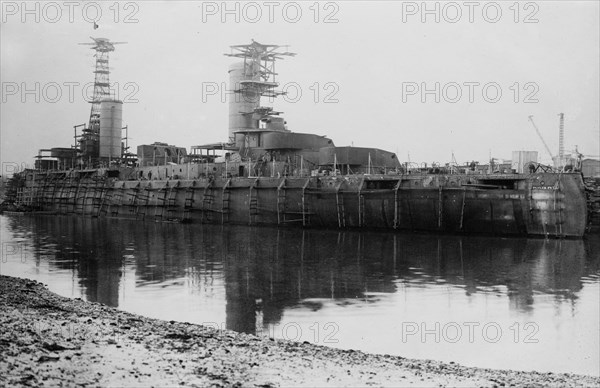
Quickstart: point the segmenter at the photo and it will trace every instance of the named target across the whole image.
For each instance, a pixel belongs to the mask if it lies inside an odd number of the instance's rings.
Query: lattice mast
[[[100,104],[103,100],[107,100],[111,99],[111,95],[109,77],[110,72],[109,65],[109,53],[115,50],[114,45],[128,43],[126,42],[112,42],[106,38],[96,38],[90,37],[94,43],[78,43],[81,45],[90,45],[92,50],[96,51],[95,55],[96,59],[94,72],[95,76],[93,94],[92,99],[88,102],[92,103],[88,127],[83,129],[80,140],[80,147],[82,151],[82,155],[84,159],[97,159],[99,155],[100,112]]]

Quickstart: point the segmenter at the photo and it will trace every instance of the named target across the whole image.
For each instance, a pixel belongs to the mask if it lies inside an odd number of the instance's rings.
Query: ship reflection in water
[[[4,246],[1,274],[33,278],[48,284],[51,290],[70,297],[79,297],[156,318],[208,324],[238,331],[316,343],[329,346],[417,358],[428,358],[484,367],[579,373],[599,375],[600,237],[592,236],[585,240],[502,239],[498,238],[418,235],[229,226],[187,225],[73,217],[2,217],[1,235]]]

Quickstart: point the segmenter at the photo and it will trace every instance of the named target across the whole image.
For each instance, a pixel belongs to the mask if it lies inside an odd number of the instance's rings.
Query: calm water
[[[578,241],[440,236],[288,229],[147,223],[133,221],[47,216],[36,217],[0,216],[0,235],[3,244],[0,274],[39,279],[59,294],[96,301],[128,311],[162,319],[202,323],[255,334],[311,342],[348,349],[457,362],[470,366],[578,373],[600,375],[600,236]]]

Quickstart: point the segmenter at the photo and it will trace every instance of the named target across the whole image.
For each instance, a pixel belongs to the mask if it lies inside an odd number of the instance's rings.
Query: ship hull
[[[274,225],[299,225],[304,227],[385,229],[449,233],[567,237],[583,237],[587,224],[587,203],[581,174],[540,173],[528,175],[508,174],[488,175],[450,174],[428,175],[360,175],[313,177],[251,177],[136,180],[124,180],[117,178],[101,178],[101,174],[83,174],[77,178],[50,179],[49,175],[31,172],[31,177],[20,191],[19,202],[39,211],[84,215],[133,218],[141,220],[176,221],[227,224]]]

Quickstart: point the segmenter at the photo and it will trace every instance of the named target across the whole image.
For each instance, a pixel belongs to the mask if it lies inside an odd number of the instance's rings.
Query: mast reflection
[[[600,240],[597,236],[584,240],[555,240],[424,235],[365,232],[290,229],[234,226],[188,225],[63,216],[59,217],[28,217],[8,219],[8,231],[31,241],[36,266],[46,259],[52,270],[70,271],[88,300],[118,307],[120,286],[128,273],[135,274],[135,287],[161,286],[165,293],[182,286],[204,295],[224,295],[225,328],[248,333],[261,332],[266,325],[279,323],[286,309],[295,308],[322,309],[324,301],[332,301],[341,306],[357,302],[378,303],[384,294],[396,293],[400,287],[433,287],[442,284],[464,291],[465,299],[480,293],[506,295],[510,309],[527,312],[535,308],[536,294],[552,295],[556,303],[576,303],[585,278],[598,276]]]

